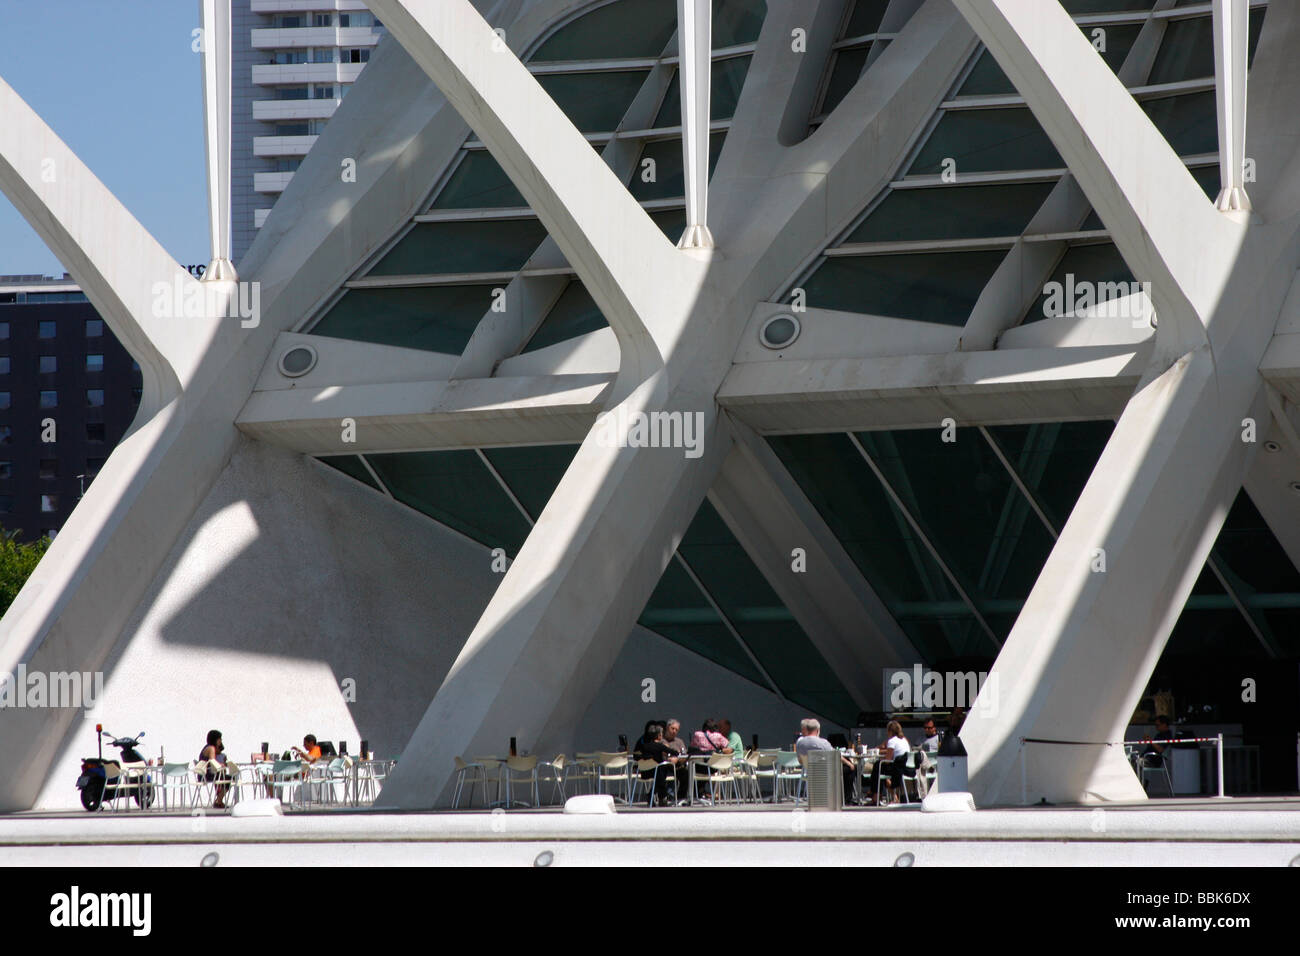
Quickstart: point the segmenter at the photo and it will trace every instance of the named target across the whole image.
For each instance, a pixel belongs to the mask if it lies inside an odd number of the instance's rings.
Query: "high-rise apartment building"
[[[272,206],[346,93],[368,61],[383,28],[361,0],[234,0],[232,7],[232,253],[236,264],[251,244]]]

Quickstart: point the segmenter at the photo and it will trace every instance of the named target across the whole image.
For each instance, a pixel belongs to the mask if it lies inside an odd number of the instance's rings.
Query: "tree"
[[[6,532],[0,529],[0,614],[6,612],[48,548],[51,542],[48,537],[43,536],[34,542],[24,543],[16,540],[17,531]]]

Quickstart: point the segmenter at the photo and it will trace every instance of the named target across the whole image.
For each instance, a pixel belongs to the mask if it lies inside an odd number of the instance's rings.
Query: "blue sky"
[[[0,0],[0,76],[38,113],[133,214],[182,265],[209,259],[200,55],[191,51],[191,31],[198,26],[198,3],[194,0]],[[30,273],[61,274],[63,266],[0,192],[0,274]]]

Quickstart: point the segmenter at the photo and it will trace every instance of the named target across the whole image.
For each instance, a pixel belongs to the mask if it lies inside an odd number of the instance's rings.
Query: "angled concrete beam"
[[[0,188],[70,273],[113,332],[141,366],[143,381],[140,418],[148,417],[172,399],[191,378],[216,326],[206,318],[171,314],[175,301],[188,299],[197,283],[155,240],[9,85],[0,79]]]
[[[1119,345],[1057,349],[1019,349],[934,355],[784,361],[733,365],[718,393],[718,401],[730,413],[760,433],[819,432],[932,427],[948,416],[968,425],[1117,417],[1146,369],[1149,346]]]
[[[503,41],[467,0],[376,0],[371,8],[474,130],[540,218],[619,336],[628,380],[634,384],[660,365],[682,335],[681,321],[698,293],[705,265],[679,253]]]
[[[677,0],[679,49],[679,78],[683,139],[683,163],[687,217],[686,228],[677,245],[683,249],[712,249],[714,241],[708,227],[709,132],[711,88],[712,0]]]
[[[882,668],[907,665],[923,660],[837,539],[764,440],[747,427],[732,420],[737,443],[726,459],[708,496],[732,532],[862,710],[878,710],[882,686]],[[797,572],[791,567],[795,548],[803,550],[807,569]]]
[[[1030,0],[953,0],[1019,91],[1105,223],[1123,257],[1138,278],[1152,283],[1152,297],[1160,317],[1159,336],[1162,351],[1170,358],[1194,349],[1206,340],[1205,327],[1216,308],[1244,236],[1241,225],[1218,215],[1177,155],[1059,4]]]
[[[1246,193],[1244,180],[1249,32],[1249,0],[1213,0],[1213,25],[1216,79],[1216,99],[1219,141],[1220,171],[1222,188],[1215,204],[1220,211],[1237,217],[1248,216],[1252,206]]]

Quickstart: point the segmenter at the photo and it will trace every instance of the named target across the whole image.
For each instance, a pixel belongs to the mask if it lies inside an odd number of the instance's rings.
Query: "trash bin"
[[[961,755],[937,755],[933,757],[937,766],[937,776],[934,791],[947,793],[968,792],[968,782],[967,755]]]

